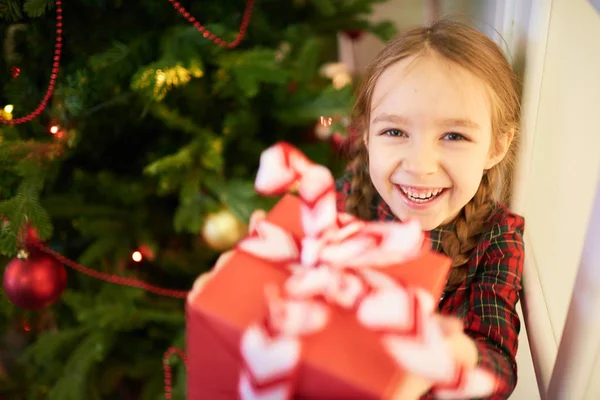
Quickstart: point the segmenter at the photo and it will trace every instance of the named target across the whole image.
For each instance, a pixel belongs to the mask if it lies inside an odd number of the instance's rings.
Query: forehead
[[[400,60],[386,69],[378,79],[375,86],[371,103],[371,118],[376,117],[379,113],[396,114],[401,114],[410,118],[426,117],[437,118],[466,118],[474,120],[478,123],[489,126],[491,122],[491,109],[487,85],[482,80],[472,73],[459,65],[433,53],[413,56]]]

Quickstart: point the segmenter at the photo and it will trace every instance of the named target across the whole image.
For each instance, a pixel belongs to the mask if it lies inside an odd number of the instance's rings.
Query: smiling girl
[[[465,363],[487,368],[501,379],[492,399],[507,399],[513,391],[517,380],[516,356],[520,323],[516,310],[520,292],[524,257],[523,240],[524,221],[501,202],[508,187],[515,156],[515,144],[519,131],[520,106],[515,75],[499,48],[484,34],[466,25],[448,21],[440,21],[430,26],[409,31],[390,41],[369,67],[359,90],[352,121],[357,133],[353,158],[346,175],[338,181],[338,208],[366,220],[400,220],[417,219],[430,236],[434,249],[452,258],[453,265],[439,309],[440,314],[457,316],[462,322],[462,330],[449,338],[456,353],[461,355]]]

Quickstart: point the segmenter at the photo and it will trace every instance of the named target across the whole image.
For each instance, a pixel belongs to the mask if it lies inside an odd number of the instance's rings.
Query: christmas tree
[[[0,297],[0,397],[10,399],[158,399],[164,397],[162,354],[171,346],[184,348],[184,300],[118,284],[123,277],[186,293],[198,275],[210,269],[221,252],[231,247],[246,231],[250,213],[257,208],[267,209],[277,200],[258,197],[252,188],[261,150],[279,140],[291,141],[315,161],[339,173],[344,161],[325,138],[333,131],[344,132],[344,120],[354,100],[350,75],[336,64],[338,33],[372,32],[387,41],[395,32],[391,22],[372,23],[367,20],[374,4],[384,0],[261,0],[254,5],[241,0],[203,2],[78,0],[63,3],[50,0],[0,0],[3,46],[0,61],[0,214],[1,218],[0,251],[4,259],[4,289]],[[54,299],[35,299],[24,297],[14,279],[7,284],[8,269],[14,275],[56,270]],[[39,243],[114,282],[106,282],[68,268],[66,284],[59,270],[66,261],[40,252],[27,244]],[[185,371],[183,363],[173,358],[173,398],[185,397]]]

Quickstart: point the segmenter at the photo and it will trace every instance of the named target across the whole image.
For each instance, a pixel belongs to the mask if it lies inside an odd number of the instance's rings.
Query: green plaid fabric
[[[478,365],[495,374],[498,380],[495,393],[489,399],[495,400],[507,399],[514,390],[517,380],[517,372],[516,357],[520,327],[520,321],[516,309],[520,294],[524,259],[524,246],[523,241],[524,219],[498,203],[489,219],[489,228],[480,238],[478,244],[470,256],[466,281],[454,291],[445,293],[438,306],[439,313],[458,316],[463,319],[465,333],[474,339],[479,351]],[[372,220],[387,221],[397,220],[385,202],[380,198],[376,198],[373,204]],[[338,211],[345,211],[345,201],[350,188],[350,176],[347,175],[336,182]],[[441,243],[444,234],[454,227],[450,224],[430,231],[429,235],[434,251],[442,252]],[[421,399],[433,399],[433,395],[429,393]]]

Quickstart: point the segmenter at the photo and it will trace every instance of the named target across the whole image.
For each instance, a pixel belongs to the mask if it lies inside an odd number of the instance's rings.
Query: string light
[[[55,125],[54,125],[50,128],[50,132],[53,134],[55,134],[59,131],[59,127]]]
[[[0,109],[0,121],[10,121],[13,119],[12,112],[14,109],[13,105],[9,104],[2,109]]]
[[[149,245],[145,244],[141,244],[138,249],[137,251],[142,255],[142,258],[147,260],[152,261],[155,259],[155,253],[154,251]]]
[[[136,262],[138,262],[142,261],[143,258],[141,252],[139,251],[134,251],[132,254],[132,260]]]
[[[320,118],[320,122],[322,126],[331,126],[333,121],[331,117],[327,118],[326,118],[322,116]]]

